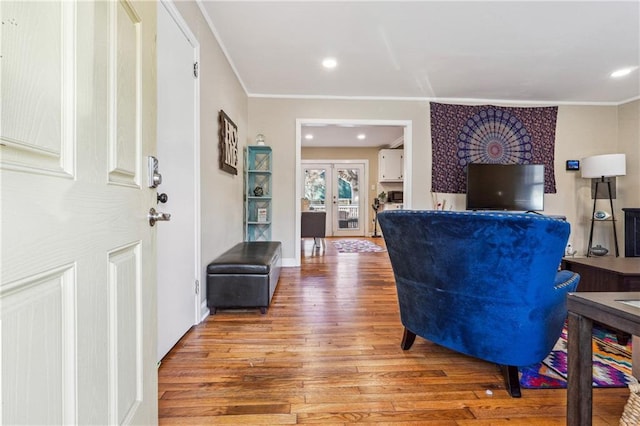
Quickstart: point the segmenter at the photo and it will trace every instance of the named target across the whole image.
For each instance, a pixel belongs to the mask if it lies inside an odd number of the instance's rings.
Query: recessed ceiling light
[[[358,134],[357,136],[357,139],[362,140],[364,140],[366,137],[366,135],[361,133],[362,134]]]
[[[328,57],[323,60],[322,63],[323,66],[328,69],[332,69],[336,67],[337,66],[337,62],[335,58]]]
[[[306,134],[305,137],[305,139],[310,140],[314,139],[313,138],[313,135],[311,134]]]
[[[629,67],[620,69],[615,71],[610,74],[610,77],[615,78],[619,78],[625,76],[629,74],[633,71],[637,69],[638,69],[637,65],[636,67]]]

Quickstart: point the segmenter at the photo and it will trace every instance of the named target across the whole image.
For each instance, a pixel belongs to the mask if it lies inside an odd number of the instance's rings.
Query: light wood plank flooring
[[[566,390],[523,390],[523,398],[513,399],[505,392],[502,377],[495,365],[456,353],[419,338],[409,351],[401,351],[402,328],[399,318],[394,282],[387,253],[338,254],[328,238],[326,253],[312,250],[312,240],[304,240],[302,268],[284,268],[271,307],[264,316],[257,310],[222,310],[191,330],[164,359],[159,370],[159,412],[161,424],[227,424],[264,425],[317,423],[339,425],[355,423],[406,425],[565,425]],[[594,425],[617,425],[628,396],[628,389],[594,389]],[[382,246],[382,238],[369,239]]]

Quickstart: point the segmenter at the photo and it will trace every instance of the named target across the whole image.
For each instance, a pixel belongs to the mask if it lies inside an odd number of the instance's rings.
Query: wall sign
[[[237,175],[238,151],[238,142],[237,127],[226,113],[222,110],[220,110],[219,115],[219,159],[220,169],[221,169],[229,173]]]

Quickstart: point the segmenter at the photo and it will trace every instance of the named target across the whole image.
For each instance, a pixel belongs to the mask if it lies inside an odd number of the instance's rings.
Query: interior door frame
[[[200,77],[194,78],[194,148],[194,159],[193,163],[194,173],[194,196],[195,204],[194,208],[195,234],[195,244],[194,275],[197,281],[194,294],[194,312],[193,323],[197,324],[207,317],[209,313],[206,303],[201,301],[204,285],[203,286],[204,275],[202,270],[201,251],[201,194],[200,147]],[[197,39],[180,13],[172,0],[160,0],[160,4],[163,6],[185,36],[193,48],[194,57],[194,61],[199,64],[200,62],[200,45]],[[168,159],[158,159],[162,162],[170,161]]]
[[[361,166],[363,175],[359,176],[361,189],[359,205],[359,226],[356,231],[343,230],[341,231],[337,225],[338,221],[337,215],[333,215],[337,210],[337,204],[335,208],[332,200],[325,196],[325,208],[327,212],[326,219],[326,229],[331,232],[329,236],[343,236],[347,237],[352,236],[364,236],[366,233],[367,225],[369,221],[369,211],[367,207],[369,204],[368,196],[369,176],[369,159],[326,160],[322,159],[318,160],[301,160],[301,174],[309,165],[326,166],[332,170],[325,179],[327,184],[332,186],[328,194],[332,195],[337,189],[333,187],[336,183],[333,170],[338,167],[347,169],[350,165]],[[299,179],[303,179],[302,174]],[[333,178],[330,181],[329,177]]]
[[[301,262],[301,200],[303,195],[302,172],[301,173],[302,161],[301,155],[302,145],[302,126],[307,125],[329,124],[338,125],[394,126],[404,127],[404,174],[403,187],[404,197],[403,204],[405,209],[411,209],[412,167],[411,168],[412,149],[412,120],[390,120],[368,119],[330,119],[296,118],[296,125],[295,180],[295,217],[294,244],[295,260],[296,264],[291,266],[300,266]]]

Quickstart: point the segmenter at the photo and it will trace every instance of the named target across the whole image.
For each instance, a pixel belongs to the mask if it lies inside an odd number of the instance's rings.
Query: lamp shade
[[[593,178],[617,176],[622,176],[626,174],[626,161],[625,154],[607,154],[603,155],[598,155],[585,158],[581,160],[582,178]]]

